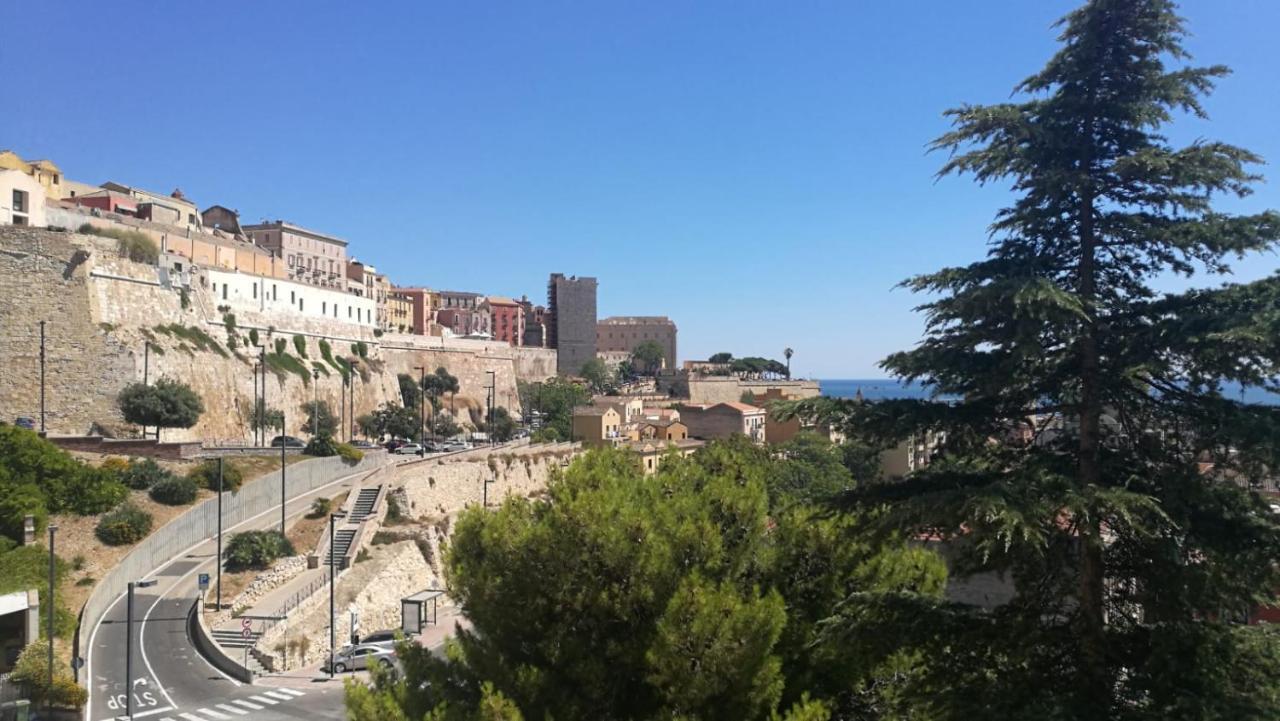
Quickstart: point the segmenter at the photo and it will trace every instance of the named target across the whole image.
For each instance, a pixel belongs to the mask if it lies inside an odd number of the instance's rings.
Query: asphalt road
[[[293,683],[286,686],[244,685],[223,675],[196,652],[186,630],[187,613],[198,597],[198,573],[214,573],[216,542],[210,539],[161,567],[150,576],[159,582],[153,587],[135,590],[134,601],[132,687],[133,717],[159,721],[272,721],[280,719],[344,719],[342,684],[321,681]],[[86,709],[85,721],[125,718],[126,693],[130,693],[126,679],[126,601],[122,595],[108,611],[96,629],[91,630],[87,671],[90,697]],[[355,474],[293,499],[286,506],[286,514],[292,519],[307,512],[314,497],[332,497],[336,488],[349,487],[361,474]],[[272,527],[279,516],[277,507],[224,532],[231,532]]]

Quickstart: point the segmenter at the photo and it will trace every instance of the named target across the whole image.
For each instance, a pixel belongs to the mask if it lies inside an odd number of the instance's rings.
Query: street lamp
[[[489,445],[493,446],[495,442],[494,427],[494,420],[496,397],[496,372],[492,370],[486,371],[490,377],[490,383],[488,397],[488,405],[487,426],[489,441]]]
[[[318,423],[319,421],[318,388],[319,368],[313,368],[313,398],[313,406],[312,410],[313,418],[313,438],[319,435]]]
[[[288,445],[287,440],[285,417],[285,412],[283,408],[281,410],[281,450],[280,463],[281,505],[281,535],[285,538],[286,524],[285,516],[286,494],[286,450]]]
[[[334,658],[336,639],[334,624],[335,608],[335,580],[336,576],[335,569],[336,558],[335,549],[335,528],[336,520],[346,516],[342,513],[330,513],[329,534],[329,569],[330,573],[329,612],[329,635],[330,645],[328,670],[330,679],[334,678]]]
[[[420,454],[425,455],[425,437],[425,367],[413,367],[420,372],[420,381],[419,385],[420,395],[420,429],[419,440],[421,448]]]
[[[488,506],[487,493],[488,485],[496,483],[496,478],[492,479],[483,479],[483,484],[482,507],[487,508]]]
[[[218,461],[217,517],[217,541],[216,570],[217,577],[216,584],[216,599],[218,611],[222,609],[221,603],[222,549],[222,536],[223,532],[222,521],[223,513],[222,509],[223,497],[223,457],[219,456]]]
[[[40,434],[42,438],[46,435],[46,333],[46,320],[39,321],[40,333],[39,366],[40,364]]]
[[[147,588],[156,585],[156,579],[137,581],[128,581],[127,590],[126,659],[126,715],[129,720],[133,718],[132,708],[133,704],[132,661],[132,644],[133,602],[135,588]]]
[[[56,560],[54,547],[55,543],[55,533],[58,527],[52,524],[48,526],[49,540],[49,592],[46,604],[48,611],[48,664],[49,688],[53,689],[54,665],[54,653],[53,649],[55,610],[54,596],[55,592],[55,564]]]

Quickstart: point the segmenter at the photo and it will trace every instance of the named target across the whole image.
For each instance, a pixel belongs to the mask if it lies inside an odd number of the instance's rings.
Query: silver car
[[[393,668],[395,661],[395,650],[382,645],[359,644],[345,647],[334,655],[332,671],[336,673],[343,673],[349,671],[368,669],[377,664],[385,668]],[[330,670],[327,659],[322,669],[326,672]]]

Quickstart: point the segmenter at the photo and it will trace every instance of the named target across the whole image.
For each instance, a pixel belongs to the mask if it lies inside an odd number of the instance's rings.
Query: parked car
[[[300,439],[290,436],[276,436],[270,441],[270,446],[274,448],[284,447],[287,448],[305,448],[306,443]]]
[[[383,446],[386,450],[394,452],[396,449],[405,444],[405,441],[400,440],[396,439],[392,439],[383,444]]]
[[[17,417],[13,423],[18,427],[29,430],[35,430],[35,423],[33,419],[29,417]]]
[[[447,452],[453,452],[471,449],[471,445],[467,441],[455,440],[446,441],[443,445],[443,450]]]
[[[393,451],[395,454],[408,455],[417,455],[423,453],[423,447],[416,443],[408,443],[398,447]]]
[[[361,439],[362,440],[356,440],[351,443],[352,446],[359,449],[365,449],[365,450],[378,448],[378,446],[370,441]]]
[[[382,646],[361,643],[357,645],[345,647],[335,654],[332,669],[333,673],[339,673],[370,668],[375,664],[379,664],[386,668],[392,668],[395,663],[395,653],[393,649]],[[330,671],[329,663],[327,659],[322,667],[325,672]]]
[[[360,639],[360,645],[373,646],[379,646],[387,648],[394,648],[397,634],[403,632],[393,629],[387,629],[373,632]]]

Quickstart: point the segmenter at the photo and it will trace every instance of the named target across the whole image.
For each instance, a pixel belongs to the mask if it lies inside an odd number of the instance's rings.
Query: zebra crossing
[[[251,721],[250,717],[256,712],[265,710],[280,704],[288,704],[306,693],[290,688],[275,688],[242,698],[234,698],[181,712],[176,712],[172,715],[160,716],[156,721],[230,721]]]

